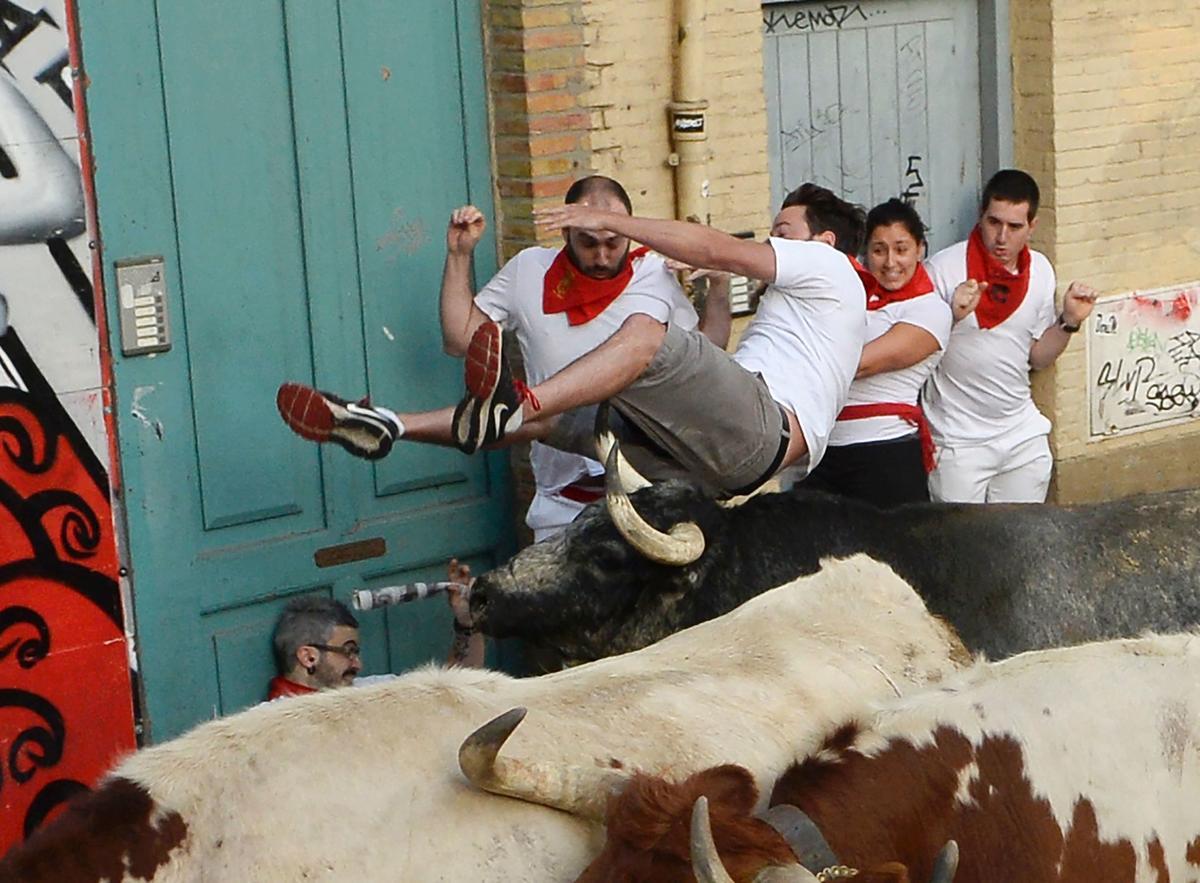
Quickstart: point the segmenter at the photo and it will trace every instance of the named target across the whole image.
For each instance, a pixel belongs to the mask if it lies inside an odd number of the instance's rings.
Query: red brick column
[[[590,169],[590,112],[580,104],[585,72],[582,0],[490,0],[487,15],[488,39],[498,192],[499,240],[504,259],[539,240],[531,219],[534,205],[559,202],[573,180]]]
[[[497,219],[501,260],[506,260],[523,248],[543,241],[551,245],[559,234],[539,235],[531,218],[536,205],[559,202],[573,181],[591,168],[590,111],[579,103],[585,87],[583,0],[488,0],[486,23],[498,196]],[[523,546],[533,539],[523,520],[534,490],[526,444],[511,449],[515,499],[514,517]]]

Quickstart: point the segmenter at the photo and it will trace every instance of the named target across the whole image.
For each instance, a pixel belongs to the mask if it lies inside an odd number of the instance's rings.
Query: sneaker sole
[[[320,443],[334,442],[352,454],[367,459],[380,459],[388,454],[392,446],[392,433],[386,423],[373,413],[352,404],[342,404],[327,397],[316,390],[300,384],[286,383],[279,388],[277,395],[277,406],[284,421],[293,432],[308,440]]]
[[[461,402],[454,415],[454,433],[457,446],[466,453],[475,453],[486,434],[486,423],[491,410],[491,402],[501,375],[502,355],[502,331],[496,323],[488,321],[480,325],[472,336],[465,359],[465,383],[470,398]]]
[[[475,399],[490,400],[494,393],[501,374],[502,342],[502,331],[496,323],[488,321],[482,324],[472,336],[466,357],[465,376],[467,389]]]
[[[293,432],[310,441],[321,442],[329,442],[335,423],[335,417],[327,399],[315,390],[309,387],[293,383],[285,383],[280,386],[277,394],[276,403],[280,414],[285,423]]]

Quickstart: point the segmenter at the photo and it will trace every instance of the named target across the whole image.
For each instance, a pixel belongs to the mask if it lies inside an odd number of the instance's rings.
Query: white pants
[[[1006,502],[1045,502],[1051,475],[1053,460],[1046,435],[1038,435],[1014,446],[1007,444],[1003,438],[981,444],[955,447],[939,445],[936,469],[928,476],[931,499],[941,502],[995,503]]]

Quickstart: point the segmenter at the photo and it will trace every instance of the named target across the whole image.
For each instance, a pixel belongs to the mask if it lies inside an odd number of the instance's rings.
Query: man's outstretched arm
[[[740,239],[707,226],[683,221],[649,219],[598,210],[582,204],[573,204],[540,209],[535,214],[537,225],[546,229],[572,228],[593,231],[607,231],[631,238],[670,258],[701,268],[724,270],[770,282],[774,281],[776,274],[774,250],[769,244]]]
[[[1071,334],[1062,329],[1064,323],[1076,328],[1081,327],[1092,311],[1098,292],[1089,285],[1079,282],[1073,282],[1066,293],[1059,322],[1047,329],[1031,348],[1029,361],[1032,370],[1041,370],[1050,366],[1065,349],[1070,340]]]
[[[447,231],[447,250],[440,299],[440,316],[444,350],[447,354],[458,357],[464,356],[475,329],[488,318],[474,303],[474,293],[471,287],[471,272],[473,251],[486,229],[486,219],[476,207],[468,205],[455,209],[451,216]]]

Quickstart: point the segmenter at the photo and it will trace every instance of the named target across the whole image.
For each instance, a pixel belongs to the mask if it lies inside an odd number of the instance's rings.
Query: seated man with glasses
[[[288,602],[274,628],[272,641],[278,675],[270,681],[267,700],[310,693],[320,689],[350,686],[362,668],[357,620],[345,605],[327,597],[313,595],[297,597]]]
[[[272,642],[278,674],[269,682],[267,700],[352,685],[362,668],[360,639],[357,620],[344,603],[319,595],[296,597],[287,603],[274,628]],[[448,581],[455,585],[446,593],[453,616],[453,636],[446,664],[473,667],[483,667],[485,647],[483,635],[476,631],[471,622],[467,593],[472,580],[470,566],[453,558],[448,565]],[[392,676],[381,675],[363,679],[369,681]]]

